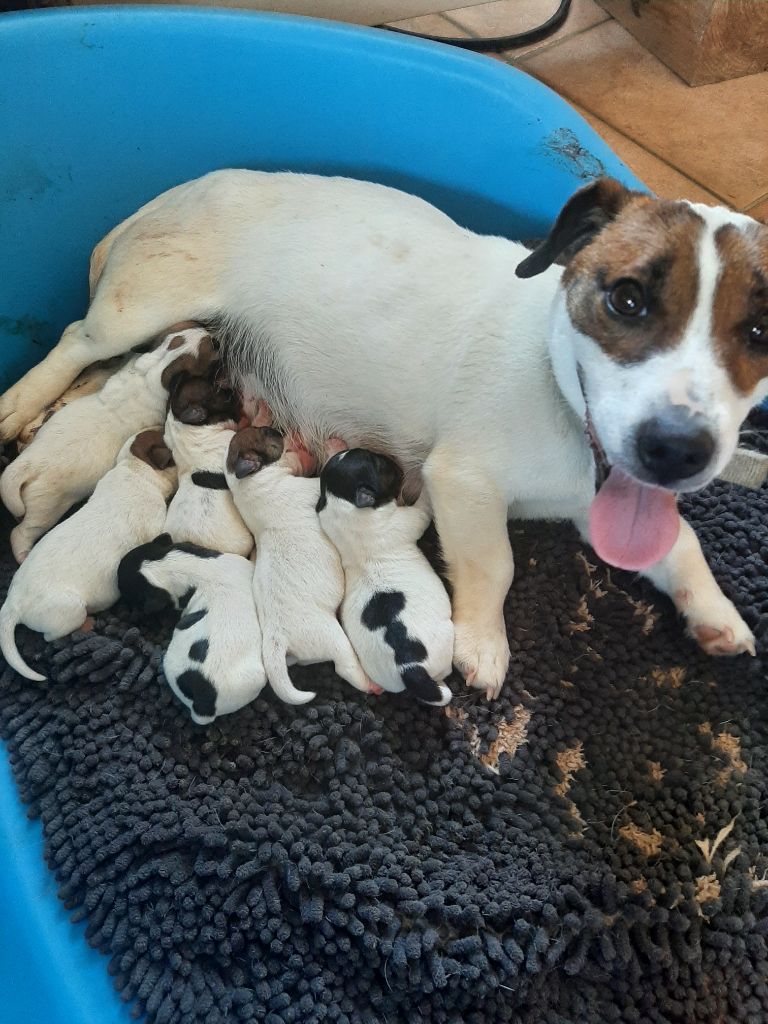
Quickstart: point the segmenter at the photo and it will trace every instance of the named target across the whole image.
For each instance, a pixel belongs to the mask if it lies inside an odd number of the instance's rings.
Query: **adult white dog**
[[[182,185],[158,197],[112,231],[95,250],[91,265],[92,303],[84,321],[66,332],[58,346],[0,400],[0,435],[11,438],[87,364],[126,351],[176,321],[192,317],[218,329],[230,367],[251,390],[268,398],[280,428],[296,428],[312,442],[336,432],[350,444],[387,451],[409,470],[423,470],[453,588],[454,659],[469,683],[495,695],[504,681],[509,653],[501,608],[514,571],[506,524],[510,509],[516,516],[570,518],[589,530],[597,551],[613,563],[643,571],[675,601],[693,635],[713,654],[754,650],[750,630],[714,582],[692,530],[677,517],[675,492],[701,488],[722,470],[735,450],[739,426],[751,406],[768,394],[768,228],[726,209],[657,200],[602,178],[576,193],[562,211],[546,242],[532,254],[516,242],[473,234],[422,200],[389,188],[347,179],[229,170]],[[482,443],[468,444],[467,423]]]

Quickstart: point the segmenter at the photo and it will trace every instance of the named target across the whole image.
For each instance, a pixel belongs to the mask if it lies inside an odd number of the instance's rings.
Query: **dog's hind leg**
[[[434,450],[425,464],[423,472],[450,581],[453,585],[454,663],[464,676],[468,685],[485,691],[488,700],[498,696],[505,679],[510,655],[503,613],[504,600],[513,578],[514,565],[507,527],[508,502],[496,486],[493,476],[476,463],[467,461],[466,451],[459,448]]]
[[[704,557],[699,541],[690,525],[681,517],[678,539],[667,556],[643,574],[659,589],[670,596],[679,612],[685,619],[688,631],[707,654],[714,655],[737,655],[743,653],[755,654],[755,642],[753,634],[733,604],[720,589]]]
[[[325,650],[317,652],[318,661],[327,660],[333,661],[336,674],[346,681],[352,686],[362,692],[380,692],[379,688],[374,686],[365,673],[353,649],[349,640],[337,620],[329,618],[327,629],[322,638]]]
[[[215,308],[206,297],[205,274],[199,269],[196,278],[189,274],[184,252],[171,252],[164,261],[147,259],[140,246],[131,246],[128,240],[115,265],[107,263],[85,320],[75,322],[66,329],[57,345],[15,385],[0,397],[0,440],[11,440],[48,404],[58,398],[81,371],[89,364],[123,354],[157,336],[173,323],[212,315]]]

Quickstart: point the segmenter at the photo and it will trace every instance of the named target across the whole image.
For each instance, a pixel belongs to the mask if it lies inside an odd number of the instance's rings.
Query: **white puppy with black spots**
[[[167,389],[177,369],[191,366],[200,353],[213,346],[208,333],[202,327],[190,327],[167,335],[156,348],[137,356],[107,379],[100,390],[68,404],[41,426],[31,444],[9,465],[0,478],[0,498],[11,513],[22,521],[11,531],[11,546],[17,561],[22,562],[36,541],[45,533],[75,504],[90,494],[98,482],[114,465],[121,448],[130,436],[164,421],[168,397]]]
[[[125,555],[118,573],[121,594],[127,602],[148,612],[154,612],[168,606],[183,610],[164,657],[163,670],[170,689],[188,709],[194,722],[201,725],[211,724],[216,717],[236,712],[256,698],[265,686],[266,678],[261,655],[261,634],[253,593],[253,564],[242,556],[219,552],[188,543],[174,544],[167,533]]]
[[[389,692],[405,691],[427,704],[444,705],[451,701],[451,691],[443,682],[451,672],[454,640],[450,601],[444,586],[416,544],[432,520],[421,499],[415,506],[398,506],[397,500],[402,484],[402,472],[391,459],[361,448],[334,454],[320,473],[321,493],[317,508],[321,526],[340,554],[346,583],[340,619],[368,677]]]
[[[180,375],[172,388],[169,413],[166,422],[165,439],[172,451],[179,475],[179,487],[169,507],[165,531],[177,542],[187,541],[214,550],[248,557],[253,548],[253,538],[236,508],[223,470],[228,448],[237,426],[240,404],[239,397],[228,387],[219,385],[216,380],[217,363],[213,362],[207,375],[203,377]]]
[[[82,627],[89,614],[105,611],[119,599],[117,576],[119,563],[127,552],[158,534],[164,526],[167,501],[175,487],[176,474],[171,455],[158,429],[141,433],[125,442],[115,465],[97,484],[93,494],[84,506],[41,539],[14,575],[6,600],[0,611],[0,648],[9,665],[28,679],[42,682],[46,677],[29,668],[20,656],[15,643],[15,628],[19,623],[42,633],[47,641],[62,637]]]
[[[321,528],[315,510],[320,494],[320,480],[302,476],[309,467],[306,454],[287,450],[282,435],[269,427],[253,427],[237,432],[231,442],[225,470],[236,505],[255,538],[257,547],[253,581],[254,593],[263,636],[262,655],[268,679],[279,697],[291,703],[306,703],[316,694],[295,689],[287,672],[286,659],[290,656],[301,664],[333,661],[337,674],[362,692],[380,692],[372,686],[336,616],[344,594],[344,576],[338,553]]]

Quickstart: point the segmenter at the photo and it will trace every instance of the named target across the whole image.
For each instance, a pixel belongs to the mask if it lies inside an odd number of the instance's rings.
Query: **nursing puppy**
[[[315,509],[320,495],[320,480],[301,476],[306,468],[299,453],[286,450],[283,437],[272,428],[262,427],[240,430],[231,440],[225,471],[236,505],[257,542],[253,581],[254,595],[263,637],[262,656],[268,679],[280,698],[291,703],[305,703],[317,694],[294,689],[287,671],[286,660],[289,655],[300,664],[333,661],[337,674],[363,693],[372,688],[336,616],[344,595],[344,577],[338,553],[321,529]]]
[[[167,500],[175,486],[175,471],[170,453],[159,430],[153,429],[139,434],[125,443],[118,456],[117,464],[98,482],[92,496],[83,507],[41,539],[14,575],[6,600],[0,611],[0,648],[8,664],[27,679],[42,681],[46,678],[29,668],[20,656],[15,643],[15,628],[19,623],[42,633],[47,641],[64,636],[83,626],[89,614],[104,611],[117,601],[119,594],[117,578],[119,562],[127,552],[158,534],[164,525]]]
[[[450,602],[444,586],[416,544],[432,518],[422,505],[397,506],[403,473],[391,459],[359,448],[337,453],[325,464],[320,477],[321,493],[317,508],[321,526],[340,554],[345,576],[345,594],[341,609],[341,622],[368,677],[388,692],[407,692],[427,704],[448,705],[452,692],[443,682],[452,671],[453,633]]]
[[[64,393],[53,402],[46,406],[36,418],[26,425],[17,438],[17,448],[20,453],[32,443],[41,426],[60,410],[74,401],[99,391],[110,377],[127,362],[126,357],[120,356],[105,362],[93,364],[84,370]]]
[[[643,573],[674,600],[694,638],[710,653],[734,654],[755,649],[751,632],[711,576],[694,533],[676,514],[675,493],[700,489],[722,472],[735,451],[740,424],[751,407],[768,395],[768,227],[724,208],[655,199],[603,178],[586,185],[567,202],[545,242],[533,252],[508,239],[475,235],[424,201],[391,188],[343,178],[234,170],[217,172],[167,191],[112,231],[94,251],[91,268],[95,290],[88,314],[47,357],[0,400],[0,436],[10,438],[86,364],[124,351],[190,314],[218,328],[236,383],[268,400],[282,429],[297,429],[307,440],[339,433],[348,443],[390,452],[407,472],[422,469],[452,585],[456,663],[470,684],[496,695],[505,677],[509,655],[502,606],[514,573],[506,517],[573,519],[608,561]],[[471,420],[483,446],[467,445],[465,424]],[[168,256],[154,259],[157,236]]]
[[[228,488],[224,467],[230,441],[234,434],[240,411],[239,397],[230,388],[217,386],[214,366],[206,377],[180,376],[172,387],[169,412],[166,422],[165,439],[173,454],[179,476],[179,487],[169,506],[165,530],[176,541],[186,541],[221,552],[227,552],[248,557],[253,547],[253,539],[236,508]]]
[[[169,605],[183,610],[164,656],[163,669],[168,684],[177,697],[190,711],[193,721],[201,725],[211,724],[216,717],[236,712],[256,698],[267,682],[261,657],[261,634],[253,594],[253,566],[246,558],[185,543],[175,545],[167,532],[123,557],[118,574],[121,595],[133,606],[152,612]]]
[[[11,531],[11,546],[17,561],[22,562],[37,539],[53,526],[70,507],[90,494],[98,482],[113,466],[116,458],[127,438],[164,420],[168,398],[167,389],[175,373],[192,366],[214,349],[208,333],[199,326],[170,334],[154,349],[136,357],[107,380],[101,389],[64,407],[39,429],[33,441],[0,476],[0,498],[12,514],[22,521]]]

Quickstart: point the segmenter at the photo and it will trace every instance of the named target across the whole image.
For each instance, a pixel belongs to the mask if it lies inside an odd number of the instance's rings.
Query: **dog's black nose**
[[[700,419],[689,414],[685,410],[646,420],[639,427],[636,436],[636,448],[639,461],[655,483],[661,486],[683,482],[699,474],[709,463],[715,451],[715,440],[711,432],[704,427]]]

